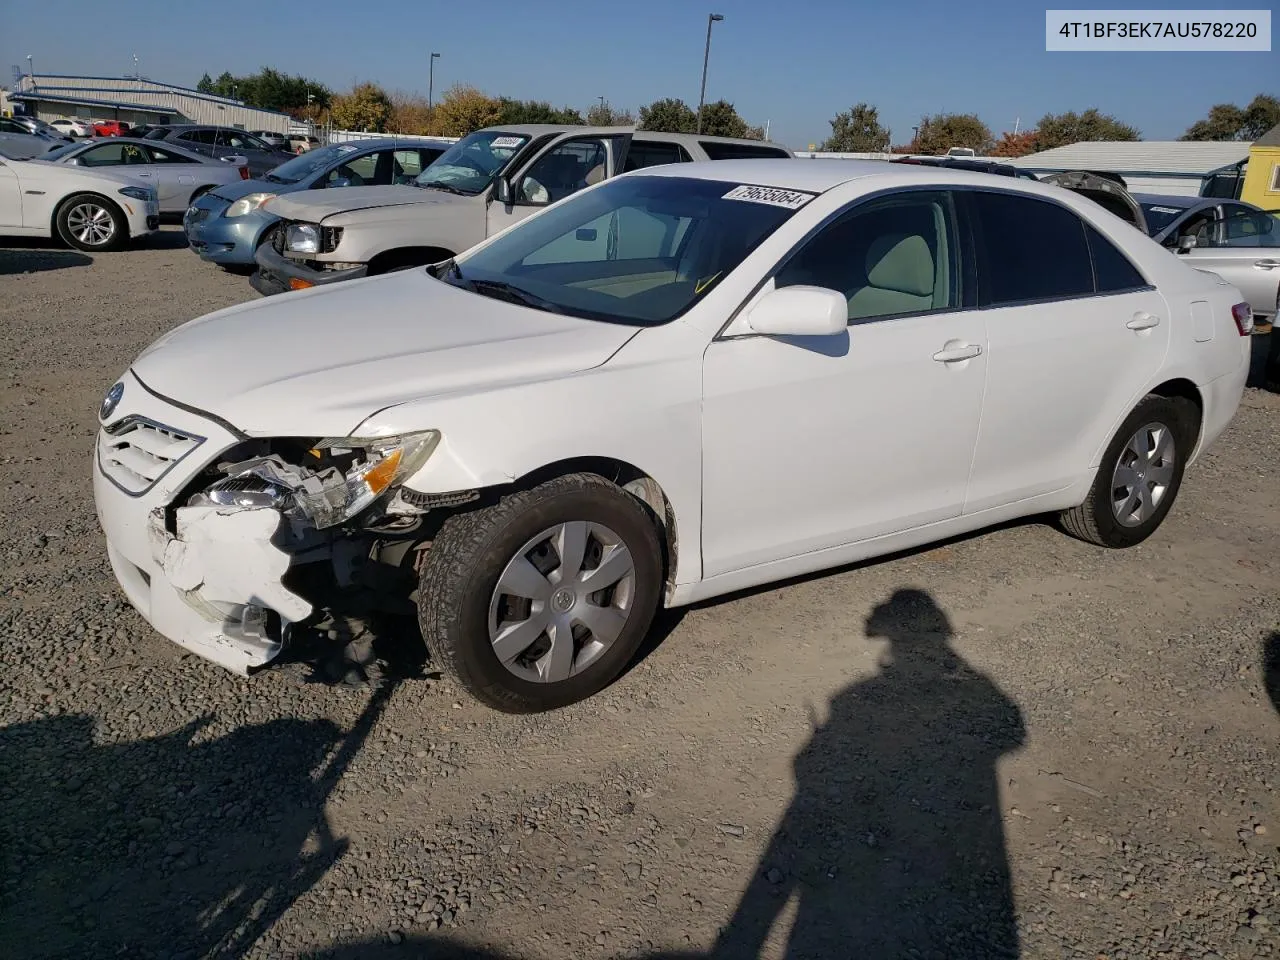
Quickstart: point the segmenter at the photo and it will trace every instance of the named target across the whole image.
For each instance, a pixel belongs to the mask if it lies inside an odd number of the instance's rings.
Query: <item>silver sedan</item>
[[[248,168],[242,157],[211,158],[172,144],[157,145],[142,139],[114,137],[69,145],[39,156],[41,162],[61,163],[92,168],[107,168],[156,187],[161,214],[183,214],[193,200],[214,187],[248,178]]]

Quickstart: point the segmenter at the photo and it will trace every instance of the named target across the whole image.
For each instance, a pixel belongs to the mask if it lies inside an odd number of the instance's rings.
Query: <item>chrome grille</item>
[[[106,476],[127,493],[137,495],[145,493],[174,466],[203,442],[203,438],[141,418],[131,417],[105,428],[99,434],[98,448],[101,467]]]

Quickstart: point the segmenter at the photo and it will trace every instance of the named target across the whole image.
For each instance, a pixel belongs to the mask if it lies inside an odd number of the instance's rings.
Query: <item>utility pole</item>
[[[429,112],[433,107],[433,86],[434,62],[442,56],[439,52],[431,52],[429,60],[429,82],[428,105]]]
[[[33,59],[32,55],[27,55],[26,59],[28,63],[28,77],[30,81],[31,90],[35,90],[36,84],[33,69]]]
[[[700,97],[697,118],[697,133],[702,134],[703,111],[705,100],[705,92],[709,55],[709,49],[713,23],[725,20],[722,14],[713,13],[708,15],[708,20],[702,77]]]
[[[134,65],[134,79],[140,79],[139,66],[138,67],[139,60],[138,55],[135,53],[132,57]]]

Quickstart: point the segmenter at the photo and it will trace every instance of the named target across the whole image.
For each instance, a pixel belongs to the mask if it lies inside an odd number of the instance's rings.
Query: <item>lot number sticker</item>
[[[511,148],[518,147],[522,141],[522,138],[517,136],[501,136],[495,138],[491,143],[491,147],[496,148]]]
[[[724,195],[722,199],[768,204],[794,210],[799,209],[814,198],[815,194],[769,187],[746,185],[739,185]]]

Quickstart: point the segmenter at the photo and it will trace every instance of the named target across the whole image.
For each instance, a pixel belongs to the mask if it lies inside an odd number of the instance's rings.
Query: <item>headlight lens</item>
[[[424,465],[439,444],[440,432],[432,431],[381,438],[328,438],[318,441],[314,450],[336,456],[354,452],[354,460],[344,474],[334,470],[328,476],[312,475],[293,491],[294,503],[299,511],[318,528],[335,526],[357,515],[384,494],[396,487]]]
[[[224,211],[223,216],[227,218],[235,218],[244,216],[255,211],[266,201],[274,197],[275,193],[265,192],[255,192],[247,195],[235,201]]]
[[[295,223],[288,226],[286,232],[286,249],[292,252],[316,254],[320,252],[320,230],[318,225],[306,223]]]
[[[140,201],[150,201],[155,199],[156,195],[155,188],[139,186],[127,186],[122,188],[118,192],[122,195]]]

